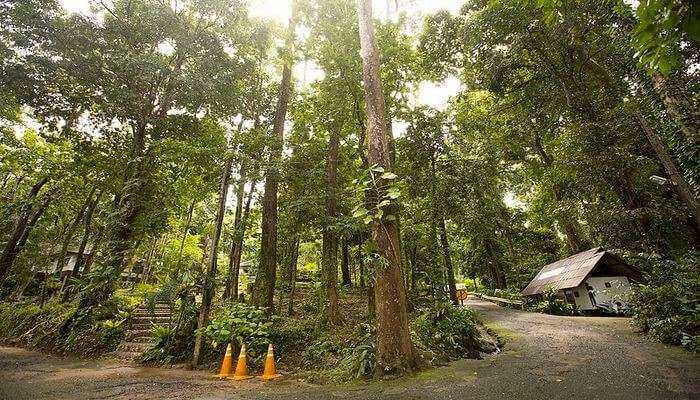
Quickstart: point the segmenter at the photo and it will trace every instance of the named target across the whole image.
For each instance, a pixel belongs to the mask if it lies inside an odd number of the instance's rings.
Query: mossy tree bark
[[[87,210],[85,217],[85,225],[83,235],[78,251],[79,256],[74,267],[73,274],[75,277],[79,273],[81,268],[86,265],[87,257],[82,256],[85,252],[89,240],[92,232],[92,218],[96,210],[103,192],[98,192]],[[91,254],[95,253],[97,243],[95,242],[92,247]]]
[[[700,231],[700,208],[692,190],[676,166],[676,164],[670,154],[658,133],[649,125],[643,115],[636,111],[633,116],[637,125],[641,128],[655,153],[659,159],[671,181],[676,192],[689,211],[692,215],[696,228]]]
[[[244,200],[247,169],[246,162],[242,161],[240,168],[240,180],[239,180],[236,192],[236,204],[234,218],[234,232],[231,245],[231,249],[229,255],[228,276],[224,290],[223,297],[224,300],[228,299],[231,293],[232,285],[234,278],[234,269],[236,269],[235,274],[236,284],[238,280],[236,264],[236,256],[240,259],[239,238],[241,231],[241,223],[243,211]],[[233,300],[237,300],[237,289],[236,294]]]
[[[281,160],[284,136],[284,127],[290,94],[291,86],[291,55],[294,33],[294,21],[290,18],[286,43],[287,57],[284,65],[277,103],[273,123],[273,135],[270,156],[270,167],[266,170],[264,192],[262,203],[262,225],[260,265],[252,294],[252,304],[261,307],[267,307],[271,313],[274,308],[274,291],[276,279],[277,261],[277,222],[278,218],[277,201],[279,178],[279,164]]]
[[[349,246],[347,243],[343,243],[342,248],[341,266],[342,282],[342,286],[352,286],[352,279],[350,267],[350,261]]]
[[[374,291],[377,325],[377,358],[375,375],[380,376],[387,374],[408,372],[417,368],[409,330],[405,290],[402,277],[398,216],[398,206],[389,204],[383,217],[374,220],[372,230],[373,239],[376,243],[383,263],[376,266]],[[379,56],[372,21],[372,0],[357,0],[359,27],[367,118],[368,160],[371,165],[382,166],[386,172],[391,170],[390,138],[387,132],[387,122],[384,97],[380,76]]]
[[[48,178],[42,178],[33,185],[27,197],[25,205],[7,242],[0,257],[0,282],[2,282],[12,266],[21,248],[21,244],[22,238],[30,225],[30,220],[32,219],[34,202],[39,192],[48,181]]]
[[[203,278],[202,291],[202,302],[199,312],[192,364],[196,367],[199,363],[203,346],[203,337],[202,330],[208,321],[211,306],[215,291],[215,281],[217,269],[218,246],[223,228],[223,220],[226,209],[226,202],[233,159],[230,155],[225,162],[221,178],[215,227],[211,240],[211,244],[206,273]]]
[[[229,276],[230,280],[227,284],[227,288],[229,292],[228,296],[224,294],[225,299],[230,297],[237,301],[239,295],[238,291],[243,244],[246,233],[247,222],[249,217],[252,200],[255,193],[255,187],[257,183],[257,179],[252,179],[240,223],[236,225],[237,227],[236,233],[229,257]]]
[[[338,257],[338,235],[334,226],[337,215],[337,179],[339,136],[340,124],[329,129],[330,134],[327,157],[326,172],[326,223],[324,229],[322,246],[323,250],[322,269],[323,281],[325,288],[325,302],[324,315],[326,322],[330,325],[336,325],[340,322],[339,299],[337,285],[338,275],[337,255]]]
[[[445,268],[450,298],[453,304],[457,305],[459,302],[456,295],[456,285],[451,256],[451,252],[448,239],[446,227],[445,218],[441,216],[440,221],[440,240],[442,249]]]

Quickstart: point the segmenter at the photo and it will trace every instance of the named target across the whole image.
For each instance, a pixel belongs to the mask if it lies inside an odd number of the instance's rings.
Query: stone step
[[[153,306],[153,310],[170,310],[170,305],[166,303],[162,303],[164,304],[156,304],[154,308]],[[136,310],[151,310],[151,307],[150,307],[146,305],[142,305]]]
[[[137,337],[132,337],[128,339],[128,342],[135,343],[146,343],[155,344],[157,341],[157,339],[151,336],[135,336]]]
[[[167,303],[158,303],[152,308],[154,309],[170,309],[170,305]],[[142,305],[137,308],[139,309],[151,309],[151,307],[147,306],[149,305],[143,304]]]
[[[155,309],[157,310],[150,311],[152,310],[136,309],[133,314],[136,315],[170,315],[172,314],[170,310],[169,309],[165,310]]]
[[[122,342],[117,348],[118,351],[135,352],[142,353],[154,346],[153,343],[133,342]]]
[[[137,329],[131,330],[130,328],[125,334],[125,339],[139,338],[144,337],[151,337],[151,334],[150,329],[143,329],[135,330]]]
[[[143,304],[133,312],[131,324],[126,332],[123,340],[114,352],[109,354],[117,358],[125,360],[134,360],[156,344],[156,339],[151,336],[151,330],[154,325],[170,326],[172,323],[171,316],[172,312],[169,303],[157,302],[152,309],[145,304]]]
[[[170,323],[171,319],[169,316],[136,316],[132,318],[132,324],[137,323],[144,323],[165,324]]]
[[[156,322],[151,323],[150,321],[148,322],[144,322],[132,323],[130,327],[131,330],[150,330],[154,325],[169,326],[170,322],[164,322],[160,323]]]
[[[168,312],[155,311],[157,312],[152,313],[148,311],[144,311],[138,310],[132,314],[134,315],[132,316],[143,316],[152,317],[150,316],[157,317],[165,316],[169,317],[173,314],[168,311]]]

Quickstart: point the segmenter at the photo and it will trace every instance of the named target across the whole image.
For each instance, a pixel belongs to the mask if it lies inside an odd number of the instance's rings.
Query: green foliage
[[[170,326],[154,325],[150,331],[151,336],[156,339],[156,346],[162,347],[170,340],[173,335],[174,337],[175,329]]]
[[[493,289],[495,290],[489,291],[493,296],[507,299],[512,300],[523,300],[522,296],[520,294],[519,290],[497,289]]]
[[[632,37],[632,42],[637,50],[639,60],[650,72],[659,72],[664,75],[668,75],[675,70],[683,67],[683,59],[681,53],[684,46],[697,46],[700,41],[700,7],[697,2],[678,0],[641,0],[637,8],[638,24]]]
[[[294,244],[299,248],[295,280],[315,289],[294,304],[301,321],[293,317],[278,326],[260,310],[240,303],[227,303],[215,311],[203,334],[217,347],[236,339],[260,355],[268,341],[275,342],[284,357],[304,357],[309,367],[329,366],[343,378],[367,376],[374,367],[376,331],[363,320],[330,333],[315,325],[324,305],[319,270],[322,232],[332,232],[350,252],[350,264],[363,264],[363,282],[370,285],[376,269],[388,264],[371,238],[369,224],[401,218],[400,249],[409,305],[420,310],[413,326],[416,345],[440,359],[479,355],[479,329],[474,312],[433,301],[445,298],[448,264],[458,280],[475,278],[483,292],[512,300],[541,267],[569,253],[596,246],[662,255],[637,261],[648,275],[648,283],[635,288],[631,300],[636,324],[655,339],[697,349],[698,337],[697,256],[686,254],[697,242],[689,211],[668,186],[653,186],[648,177],[668,173],[639,129],[641,115],[661,138],[693,189],[698,190],[697,145],[686,137],[696,122],[661,106],[674,102],[686,115],[697,108],[698,4],[682,0],[641,0],[636,13],[622,0],[466,0],[458,16],[440,11],[417,22],[408,14],[375,22],[387,119],[395,133],[390,141],[391,169],[367,163],[368,138],[355,0],[302,0],[295,2],[299,53],[269,58],[278,30],[274,23],[249,16],[247,1],[197,0],[121,0],[94,3],[100,18],[65,13],[55,1],[23,0],[0,5],[4,19],[0,31],[0,250],[4,252],[15,227],[24,229],[8,272],[0,276],[0,298],[41,295],[40,304],[63,285],[54,275],[39,283],[33,276],[47,272],[63,242],[72,247],[83,241],[99,250],[92,271],[68,281],[81,307],[51,301],[42,307],[22,303],[15,311],[0,302],[0,338],[28,346],[84,354],[112,348],[122,335],[129,311],[141,303],[167,302],[174,312],[175,327],[153,327],[157,343],[142,360],[155,364],[184,361],[192,352],[202,262],[209,253],[217,180],[224,155],[234,156],[233,182],[256,189],[263,178],[279,174],[278,227],[283,281],[277,288],[290,288]],[[283,143],[268,136],[279,88],[277,70],[281,62],[302,58],[315,68],[314,79],[298,84],[290,100],[290,130]],[[241,258],[253,261],[260,253],[261,209],[258,197],[253,198]],[[330,195],[325,178],[330,134],[338,136],[336,213],[328,216],[324,207]],[[228,211],[218,257],[217,290],[227,276],[224,253],[241,234]],[[131,290],[118,289],[123,259],[130,265],[149,265],[148,283]],[[549,290],[533,310],[569,316],[577,311]],[[424,105],[424,83],[455,89],[454,96],[436,109]],[[33,185],[45,178],[49,181],[37,196],[28,196]],[[85,203],[96,207],[90,224],[81,211]],[[39,128],[16,130],[27,118]],[[285,148],[282,157],[270,157],[273,148]],[[343,288],[340,301],[352,295]]]
[[[698,344],[700,339],[700,273],[697,268],[700,259],[696,251],[685,255],[680,262],[663,259],[657,256],[641,255],[628,255],[628,259],[633,260],[642,268],[650,283],[635,286],[629,298],[634,323],[641,331],[646,333],[653,339],[663,343],[681,345],[691,351],[700,351]]]
[[[115,349],[123,337],[130,310],[122,308],[117,302],[112,301],[98,308],[89,315],[79,313],[74,306],[62,304],[56,301],[50,301],[42,307],[35,304],[27,303],[0,303],[0,342],[63,354],[90,356],[100,355]]]
[[[464,358],[478,358],[483,346],[480,340],[480,333],[477,327],[479,323],[477,315],[473,310],[463,307],[457,307],[447,302],[438,302],[420,311],[418,316],[413,323],[412,327],[421,343],[429,350],[449,359]]]
[[[331,354],[337,353],[340,349],[337,344],[333,341],[325,337],[322,337],[312,343],[304,350],[303,355],[308,361],[312,365],[315,363],[323,361],[325,358]]]
[[[542,297],[534,304],[528,307],[533,311],[555,315],[575,315],[577,312],[575,306],[558,297],[556,288],[548,288],[542,293]]]
[[[318,336],[320,330],[318,324],[313,319],[303,320],[287,319],[271,326],[269,334],[269,340],[274,344],[276,352],[283,360],[299,355],[306,359],[303,353],[308,349]],[[309,315],[315,315],[314,312]]]
[[[204,330],[204,334],[213,342],[214,347],[221,343],[228,343],[235,340],[240,344],[244,344],[250,349],[253,354],[262,354],[270,340],[270,329],[273,323],[263,308],[259,308],[239,302],[229,302],[224,304],[222,308],[218,310]]]
[[[156,342],[154,346],[143,353],[140,358],[141,362],[151,365],[166,365],[185,361],[190,358],[194,347],[194,340],[197,323],[197,309],[195,305],[183,299],[179,299],[173,303],[174,309],[173,318],[174,326],[166,326],[154,325],[151,329],[151,336],[155,338]]]
[[[373,373],[376,361],[376,350],[374,338],[376,335],[376,328],[373,324],[361,323],[356,326],[353,332],[349,345],[340,352],[344,356],[340,363],[340,368],[348,373],[352,377],[357,378],[370,376]]]
[[[171,364],[185,357],[184,352],[177,349],[173,345],[177,338],[177,328],[168,326],[157,325],[153,325],[150,330],[150,334],[155,339],[155,343],[153,347],[146,350],[140,357],[141,362],[145,364],[154,365]],[[189,349],[186,345],[185,351]]]
[[[353,210],[351,217],[361,219],[364,224],[368,224],[374,221],[383,220],[396,220],[396,215],[387,214],[390,206],[398,204],[398,200],[401,195],[397,180],[398,176],[391,172],[387,171],[382,167],[377,165],[373,165],[352,182],[363,200],[367,196],[376,200],[376,204],[373,204],[371,209],[365,208],[365,203],[359,203]]]

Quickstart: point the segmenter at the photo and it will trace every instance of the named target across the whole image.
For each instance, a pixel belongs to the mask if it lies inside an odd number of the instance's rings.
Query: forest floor
[[[178,369],[148,368],[119,364],[109,360],[81,360],[57,357],[15,348],[0,347],[0,399],[67,399],[302,399],[306,400],[325,399],[545,399],[573,397],[591,399],[700,399],[700,357],[678,349],[650,342],[633,332],[627,318],[581,317],[559,317],[501,308],[485,301],[470,299],[467,304],[476,309],[490,326],[507,340],[504,352],[479,360],[461,360],[444,367],[430,369],[410,377],[388,381],[364,382],[342,385],[313,385],[289,378],[267,383],[254,380],[239,382],[213,380],[210,373]]]

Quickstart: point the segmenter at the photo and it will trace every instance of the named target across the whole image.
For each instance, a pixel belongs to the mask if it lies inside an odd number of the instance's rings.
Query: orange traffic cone
[[[243,344],[239,355],[235,372],[233,377],[228,378],[230,379],[237,380],[243,380],[251,378],[253,376],[248,375],[247,363],[246,350],[245,344]]]
[[[271,380],[277,378],[281,376],[281,374],[278,374],[276,369],[272,343],[271,345],[269,343],[267,355],[265,363],[264,373],[260,378],[264,380]]]
[[[230,343],[227,347],[226,352],[224,358],[222,362],[221,369],[219,374],[214,376],[215,377],[221,379],[227,378],[231,375],[232,359],[232,349]]]

